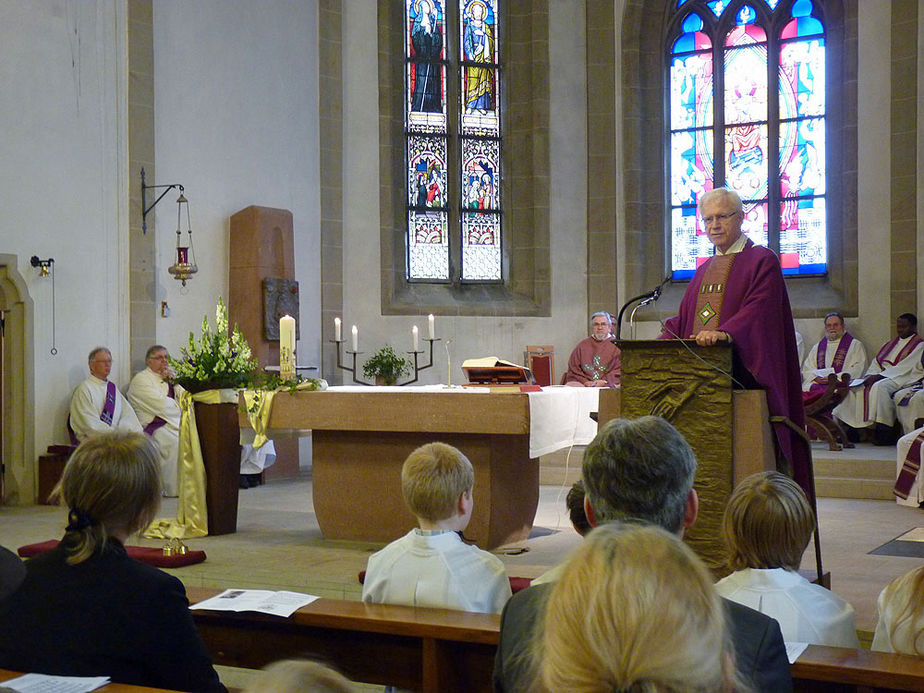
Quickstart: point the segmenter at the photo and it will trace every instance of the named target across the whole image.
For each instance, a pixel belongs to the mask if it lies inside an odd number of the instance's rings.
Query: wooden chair
[[[849,392],[850,375],[845,373],[840,378],[834,373],[828,375],[828,382],[825,390],[820,396],[805,403],[805,415],[807,427],[811,427],[819,438],[827,442],[831,451],[841,451],[844,447],[851,448],[855,446],[848,440],[844,431],[832,414],[833,409],[840,404]]]
[[[536,384],[544,387],[552,385],[555,381],[554,374],[554,347],[551,345],[529,345],[526,347],[527,361],[527,365],[533,375]]]

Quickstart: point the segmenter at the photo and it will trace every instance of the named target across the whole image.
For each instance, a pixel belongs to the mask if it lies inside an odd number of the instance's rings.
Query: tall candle
[[[358,352],[358,329],[356,325],[352,325],[352,350],[354,353]]]
[[[340,342],[342,333],[341,332],[341,319],[338,317],[334,317],[334,335],[335,341]]]
[[[280,346],[280,375],[285,379],[290,379],[294,377],[295,373],[295,332],[296,322],[294,318],[288,315],[284,315],[279,322]]]
[[[433,314],[429,314],[428,321],[429,339],[433,340],[435,337],[435,320]]]
[[[418,334],[418,328],[415,324],[412,329],[412,337],[413,351],[417,353],[419,344],[418,339],[419,335]]]

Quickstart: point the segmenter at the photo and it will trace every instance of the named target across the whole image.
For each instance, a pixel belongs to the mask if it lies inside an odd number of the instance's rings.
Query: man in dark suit
[[[698,512],[698,499],[693,483],[696,466],[694,453],[684,438],[670,423],[658,417],[648,416],[633,420],[618,419],[607,422],[585,452],[582,471],[585,488],[585,513],[591,526],[618,520],[648,521],[681,536],[685,529],[694,523]],[[792,690],[788,659],[778,623],[764,614],[723,599],[727,611],[738,673],[757,690],[778,693]],[[502,616],[500,639],[494,669],[494,691],[510,693],[527,689],[534,676],[533,648],[535,627],[541,624],[544,604],[554,584],[543,584],[519,592],[507,603]]]

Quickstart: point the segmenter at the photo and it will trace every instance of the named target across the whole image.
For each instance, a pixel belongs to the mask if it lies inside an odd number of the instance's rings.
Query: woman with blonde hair
[[[0,668],[68,676],[109,676],[113,682],[187,691],[224,691],[190,615],[185,589],[179,579],[127,556],[124,545],[128,537],[144,528],[153,518],[159,506],[161,494],[158,454],[151,440],[139,433],[114,432],[97,434],[83,442],[72,455],[54,492],[68,508],[68,524],[59,546],[26,562],[26,578],[15,596],[0,604]]]
[[[245,689],[244,693],[298,693],[309,690],[313,693],[354,693],[358,688],[337,671],[317,661],[290,659],[275,662],[267,666],[259,676]]]
[[[723,607],[713,588],[711,575],[694,553],[676,536],[654,526],[610,523],[594,529],[571,558],[562,577],[550,594],[535,660],[540,662],[538,687],[542,690],[588,693],[621,691],[646,692],[746,690],[735,675],[733,654],[725,623]]]
[[[879,616],[871,648],[876,651],[894,652],[924,657],[924,565],[900,576],[883,589],[878,598],[878,608]]]

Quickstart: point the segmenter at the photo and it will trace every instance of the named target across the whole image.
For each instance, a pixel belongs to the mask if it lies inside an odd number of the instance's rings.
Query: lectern
[[[685,532],[685,538],[716,575],[726,574],[720,528],[725,505],[735,483],[748,474],[767,469],[776,469],[764,393],[758,390],[732,392],[733,349],[727,344],[699,347],[694,340],[622,340],[617,343],[621,351],[622,369],[620,415],[628,419],[650,414],[664,417],[679,430],[693,447],[698,463],[695,484],[700,504],[697,522]]]

